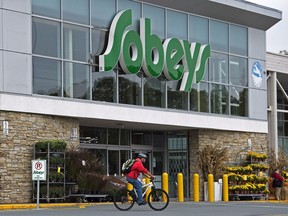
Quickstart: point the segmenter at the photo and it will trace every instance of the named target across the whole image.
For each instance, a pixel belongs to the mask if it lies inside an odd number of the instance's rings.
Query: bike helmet
[[[138,158],[145,158],[146,160],[147,156],[143,153],[139,153],[138,156]]]

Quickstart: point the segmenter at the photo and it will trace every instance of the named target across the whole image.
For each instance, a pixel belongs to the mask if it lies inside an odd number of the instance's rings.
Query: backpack
[[[125,161],[122,166],[122,173],[124,174],[128,174],[130,172],[133,165],[136,160],[134,159],[129,159]]]

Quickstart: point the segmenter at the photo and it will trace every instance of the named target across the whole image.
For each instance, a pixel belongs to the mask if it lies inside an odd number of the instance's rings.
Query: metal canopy
[[[176,0],[141,0],[144,2],[153,4],[177,10],[199,15],[212,18],[229,22],[254,28],[266,31],[282,19],[282,12],[278,10],[270,8],[256,4],[242,0]]]

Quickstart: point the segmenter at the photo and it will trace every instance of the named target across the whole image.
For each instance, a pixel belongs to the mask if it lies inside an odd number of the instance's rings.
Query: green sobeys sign
[[[192,83],[196,83],[200,82],[204,75],[206,61],[210,56],[210,45],[202,45],[199,43],[195,43],[189,44],[188,40],[181,40],[174,38],[166,39],[163,44],[160,38],[156,35],[151,33],[151,21],[147,18],[140,18],[140,36],[135,30],[127,30],[127,27],[132,24],[132,11],[129,9],[118,13],[114,18],[111,25],[107,47],[104,54],[99,56],[99,71],[112,71],[119,61],[120,65],[124,72],[132,74],[136,74],[140,71],[141,67],[147,76],[156,78],[163,72],[168,80],[178,80],[182,79],[180,91],[191,91]]]

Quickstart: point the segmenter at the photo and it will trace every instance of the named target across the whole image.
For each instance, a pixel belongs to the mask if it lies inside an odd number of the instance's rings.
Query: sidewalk
[[[74,207],[85,208],[88,206],[102,205],[113,204],[112,202],[91,202],[89,203],[40,203],[39,208],[47,208],[66,207]],[[35,209],[37,208],[37,204],[35,203],[25,203],[23,204],[0,204],[0,211],[3,210],[22,209]],[[287,203],[288,205],[288,200],[279,200],[281,201],[273,200],[262,200],[252,201],[246,200],[248,201],[230,201],[226,203],[235,203],[240,202],[238,203],[245,202],[265,203]],[[192,201],[184,201],[187,202],[194,202]],[[221,201],[222,203],[224,202],[222,201]],[[205,201],[200,201],[203,202]],[[219,202],[214,202],[217,203]]]

